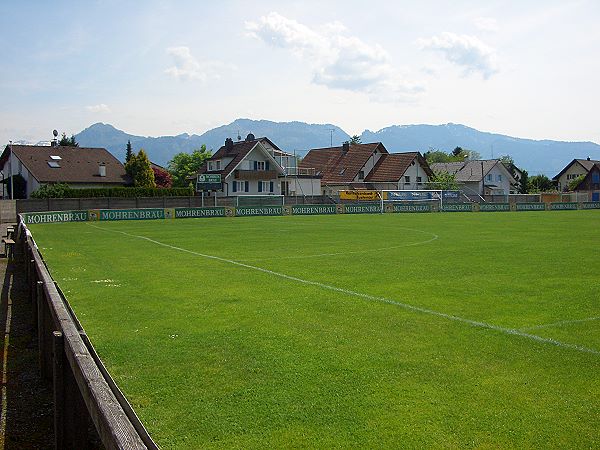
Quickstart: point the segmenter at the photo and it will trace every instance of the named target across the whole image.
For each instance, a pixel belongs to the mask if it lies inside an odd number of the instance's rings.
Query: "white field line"
[[[568,320],[564,320],[552,323],[538,325],[536,326],[526,327],[520,328],[521,331],[541,329],[544,328],[559,327],[564,325],[568,325],[581,323],[591,321],[600,320],[600,315],[595,317],[591,317],[582,319]]]
[[[497,331],[505,334],[518,336],[542,343],[586,353],[600,355],[600,351],[595,349],[585,347],[574,344],[566,343],[549,338],[546,338],[524,332],[517,329],[507,328],[479,321],[469,319],[396,301],[388,298],[375,296],[329,285],[314,281],[307,280],[278,272],[213,255],[209,255],[164,243],[147,237],[128,233],[123,231],[105,229],[96,225],[85,223],[89,226],[108,232],[119,233],[131,237],[151,242],[157,245],[190,254],[242,267],[275,276],[284,279],[297,282],[303,284],[317,287],[371,301],[388,304],[400,307],[404,309],[438,317],[453,321],[467,324],[476,327]]]
[[[0,413],[0,450],[3,450],[5,446],[5,438],[7,418],[7,365],[9,345],[9,341],[11,329],[12,315],[12,301],[9,294],[7,301],[7,307],[5,327],[2,363],[2,390],[1,397],[2,405]]]
[[[306,255],[278,256],[278,259],[302,259],[329,256],[349,255],[353,254],[383,251],[400,248],[414,246],[423,245],[437,240],[439,236],[433,233],[425,231],[406,228],[397,228],[400,229],[407,230],[432,235],[433,237],[427,240],[412,243],[386,247],[362,250],[341,252],[325,253]],[[246,262],[251,261],[263,261],[271,258],[255,258],[251,259],[237,260]]]

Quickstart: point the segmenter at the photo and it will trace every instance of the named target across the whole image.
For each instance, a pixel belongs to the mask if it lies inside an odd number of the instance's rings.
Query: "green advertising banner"
[[[393,212],[431,212],[431,204],[393,204]]]
[[[51,223],[56,222],[80,222],[87,221],[89,217],[89,211],[63,211],[61,212],[52,212],[30,213],[23,213],[22,216],[25,224]]]
[[[446,203],[442,206],[441,210],[445,212],[472,212],[473,209],[472,204],[468,203]]]
[[[581,208],[584,209],[600,209],[600,202],[584,202],[581,204]]]
[[[336,214],[337,212],[336,205],[292,205],[292,215],[307,215]]]
[[[480,204],[480,211],[484,212],[497,211],[510,211],[510,204],[508,203],[484,203]]]
[[[148,209],[122,209],[98,210],[100,221],[133,220],[140,220],[161,219],[165,219],[165,209],[150,208]]]
[[[365,204],[358,203],[356,204],[344,204],[344,213],[349,214],[377,213],[381,213],[381,204],[377,203]]]
[[[543,211],[546,209],[545,204],[546,203],[516,203],[516,210],[519,211]]]
[[[550,204],[551,208],[549,209],[554,210],[577,210],[579,205],[575,202],[554,202]]]
[[[223,217],[226,215],[225,211],[225,207],[206,207],[202,208],[175,208],[175,219],[184,218],[193,218],[216,217]]]
[[[235,216],[272,216],[283,215],[283,206],[258,206],[256,207],[235,207]]]

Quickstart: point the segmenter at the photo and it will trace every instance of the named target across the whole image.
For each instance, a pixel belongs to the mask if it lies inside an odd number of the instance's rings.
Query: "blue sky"
[[[171,1],[4,1],[0,5],[0,57],[4,65],[0,79],[0,142],[49,139],[53,128],[71,135],[100,120],[130,133],[151,136],[202,132],[241,117],[271,120],[337,124],[351,134],[398,124],[452,122],[519,137],[600,142],[599,104],[600,100],[600,1],[376,1]]]

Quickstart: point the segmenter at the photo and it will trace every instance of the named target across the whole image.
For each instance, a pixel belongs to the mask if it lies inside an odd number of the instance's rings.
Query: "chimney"
[[[231,138],[227,138],[225,141],[225,148],[226,152],[228,152],[233,149],[233,141]]]
[[[588,155],[587,160],[588,161],[590,161],[590,157]]]
[[[255,138],[254,134],[250,133],[249,133],[246,138],[245,140],[247,141],[251,141],[255,140]]]
[[[349,150],[349,146],[350,146],[349,142],[344,142],[342,146],[342,153],[346,154]]]
[[[98,173],[100,177],[106,177],[106,167],[105,163],[100,163],[99,166],[99,171]]]

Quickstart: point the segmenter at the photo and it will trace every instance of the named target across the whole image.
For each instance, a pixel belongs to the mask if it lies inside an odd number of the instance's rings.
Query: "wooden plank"
[[[55,328],[62,332],[64,341],[65,355],[72,373],[92,421],[105,448],[110,449],[146,449],[145,445],[113,393],[83,341],[80,334],[55,286],[53,281],[38,252],[34,250],[33,255],[48,303]]]
[[[65,448],[64,431],[65,412],[64,359],[64,341],[62,333],[58,331],[53,331],[54,343],[54,353],[53,378],[54,422],[55,449],[60,449]]]

